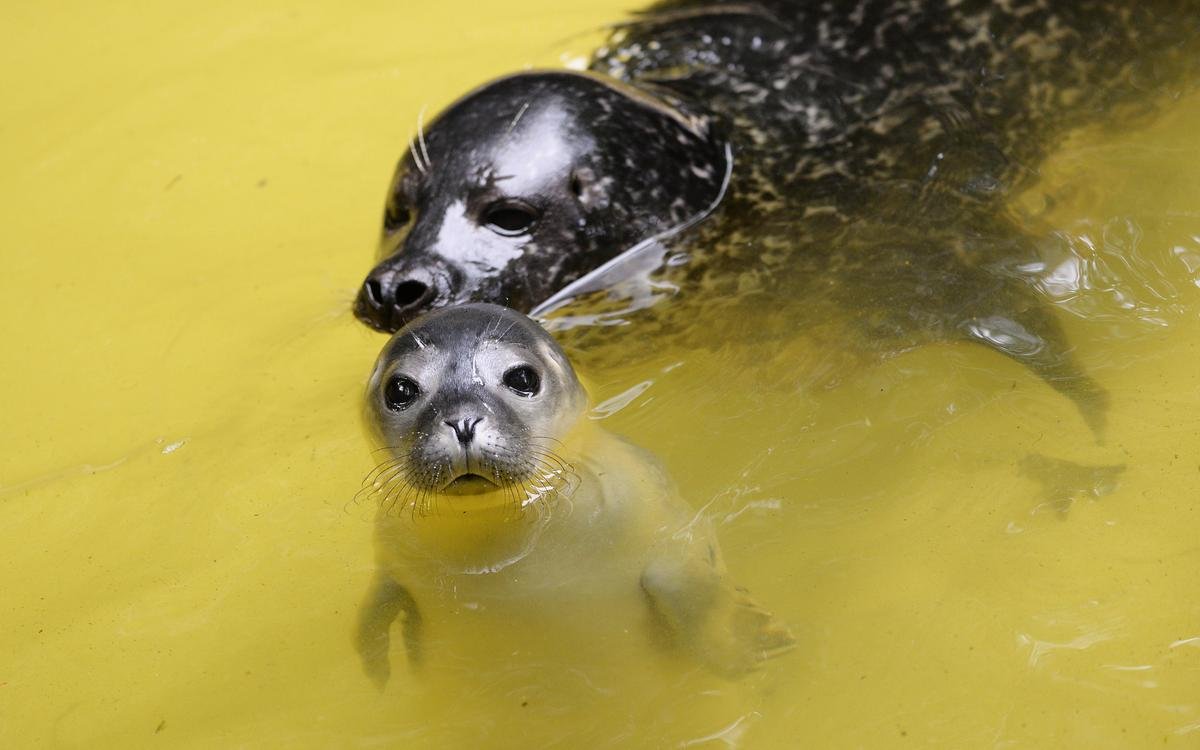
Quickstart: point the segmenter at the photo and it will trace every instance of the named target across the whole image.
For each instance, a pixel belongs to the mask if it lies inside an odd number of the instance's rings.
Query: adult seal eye
[[[503,381],[506,387],[519,395],[529,397],[537,394],[540,389],[540,377],[532,367],[525,365],[521,365],[508,370],[503,377]]]
[[[398,412],[408,408],[416,399],[421,392],[415,381],[405,376],[394,376],[388,381],[384,391],[385,404],[390,411]]]
[[[536,222],[538,218],[537,211],[530,205],[521,201],[508,200],[495,203],[489,206],[485,211],[483,217],[483,222],[487,228],[498,234],[505,236],[520,236],[528,233]]]
[[[411,214],[407,209],[401,206],[388,206],[385,211],[384,225],[385,231],[392,232],[401,228],[408,224],[411,219]]]

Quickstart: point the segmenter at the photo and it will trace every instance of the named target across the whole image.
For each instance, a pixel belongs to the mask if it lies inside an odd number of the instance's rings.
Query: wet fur
[[[1030,272],[1040,261],[1038,243],[1009,219],[1005,200],[1036,179],[1038,164],[1068,130],[1098,120],[1129,123],[1184,87],[1197,71],[1200,7],[1197,2],[973,2],[870,0],[818,3],[771,0],[757,3],[665,2],[619,28],[591,65],[592,70],[678,97],[694,110],[702,105],[712,117],[711,128],[730,140],[735,156],[732,182],[718,211],[690,232],[666,243],[661,256],[687,260],[663,265],[649,281],[681,292],[678,299],[632,317],[649,336],[683,335],[695,344],[715,331],[695,322],[706,306],[733,305],[764,324],[752,336],[785,338],[834,314],[843,320],[847,346],[883,356],[927,343],[958,339],[975,340],[1021,362],[1075,401],[1094,431],[1102,434],[1108,397],[1078,365],[1050,305],[1036,294]],[[611,334],[603,328],[566,334],[580,349],[599,345]]]
[[[747,335],[703,318],[710,309],[747,308],[730,318],[762,320],[749,335],[782,338],[824,323],[819,316],[842,318],[846,346],[882,357],[933,341],[974,340],[1020,361],[1074,401],[1097,433],[1102,432],[1107,396],[1077,363],[1050,306],[1033,291],[1040,249],[1007,214],[1006,199],[1036,179],[1038,164],[1068,130],[1099,120],[1127,124],[1185,86],[1200,63],[1200,3],[1190,0],[1068,2],[1064,0],[885,0],[729,3],[682,1],[661,3],[616,28],[609,43],[594,54],[589,77],[558,74],[517,76],[483,87],[456,106],[522,112],[553,94],[578,111],[596,145],[589,174],[609,189],[604,210],[590,214],[573,235],[537,237],[519,261],[487,272],[465,298],[501,302],[525,310],[628,247],[702,210],[719,190],[721,153],[727,145],[733,152],[732,178],[716,213],[657,247],[659,266],[642,289],[679,291],[670,302],[620,318],[637,325],[641,336],[682,337],[699,345]],[[420,255],[430,243],[407,237],[403,248],[385,233],[382,273],[416,272],[463,287],[436,257]],[[468,145],[490,130],[478,114],[459,122],[439,119],[409,156],[427,174],[430,149]],[[628,336],[601,328],[565,334],[581,350]],[[410,172],[403,162],[392,199]],[[429,304],[448,304],[461,299],[447,295]]]
[[[360,609],[355,642],[366,673],[381,688],[390,676],[391,625],[399,619],[410,666],[422,663],[423,609],[447,607],[456,613],[459,601],[498,597],[535,612],[570,592],[586,591],[588,606],[637,601],[639,611],[659,622],[671,642],[719,675],[738,677],[793,646],[789,631],[732,582],[722,562],[711,527],[682,500],[653,457],[605,431],[582,415],[587,396],[555,341],[533,321],[514,311],[489,305],[464,305],[433,312],[401,330],[383,350],[367,389],[368,422],[394,460],[382,462],[364,481],[364,500],[383,492],[375,529],[378,570]],[[498,496],[477,505],[455,505],[455,497],[440,497],[443,486],[425,475],[440,468],[439,457],[421,452],[454,425],[442,419],[449,414],[488,414],[496,444],[519,458],[512,466],[572,479],[575,486],[537,488],[543,503],[532,504],[506,492],[529,478],[508,475]],[[504,393],[501,374],[514,358],[541,373],[542,389],[525,396]],[[387,399],[387,383],[395,376],[409,377],[423,391],[404,406]],[[454,429],[459,451],[469,455],[478,432],[465,439]],[[528,439],[533,424],[553,431],[553,435]],[[525,407],[502,413],[497,408],[506,398]],[[546,448],[571,439],[571,452]],[[416,487],[412,502],[404,501],[404,487]]]

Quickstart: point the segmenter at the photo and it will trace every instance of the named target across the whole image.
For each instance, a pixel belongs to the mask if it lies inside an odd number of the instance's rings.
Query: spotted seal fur
[[[597,51],[586,74],[528,73],[487,85],[461,100],[433,123],[401,161],[389,198],[381,258],[361,290],[355,312],[372,326],[391,331],[422,310],[466,300],[491,300],[527,310],[550,297],[555,307],[609,287],[632,270],[646,276],[644,288],[682,290],[678,301],[640,314],[636,321],[647,334],[686,329],[713,300],[766,300],[777,325],[757,326],[758,335],[782,336],[812,320],[812,310],[842,310],[858,344],[884,354],[931,341],[973,339],[1011,356],[1075,399],[1095,429],[1103,426],[1105,393],[1076,363],[1052,311],[1033,291],[1027,271],[1039,260],[1037,244],[1010,220],[1005,200],[1035,177],[1038,163],[1066,131],[1098,119],[1122,123],[1179,90],[1199,64],[1196,0],[1069,2],[1065,0],[860,0],[846,3],[767,0],[749,4],[668,0],[618,27],[608,45]]]
[[[393,331],[425,310],[458,302],[479,300],[499,302],[527,311],[569,283],[642,239],[683,221],[716,199],[728,160],[722,143],[711,137],[706,119],[689,115],[679,100],[662,100],[610,77],[561,72],[542,72],[512,75],[471,93],[445,111],[422,133],[397,170],[386,208],[381,261],[365,282],[355,305],[358,316],[377,329]]]

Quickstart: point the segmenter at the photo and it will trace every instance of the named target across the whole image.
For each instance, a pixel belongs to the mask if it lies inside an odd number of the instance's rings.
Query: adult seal
[[[770,0],[744,4],[679,0],[659,4],[617,28],[585,72],[531,72],[502,79],[469,93],[418,134],[397,168],[387,201],[379,260],[359,291],[355,313],[372,327],[392,332],[426,309],[480,299],[528,310],[548,300],[560,305],[638,273],[645,278],[638,307],[661,290],[679,291],[678,302],[641,314],[652,330],[685,328],[715,300],[766,298],[780,325],[755,329],[776,336],[808,328],[814,309],[847,317],[852,339],[885,355],[927,342],[962,339],[983,343],[1023,363],[1076,401],[1097,430],[1103,424],[1104,393],[1078,366],[1048,304],[1036,292],[1041,247],[1011,217],[1006,200],[1035,177],[1039,162],[1067,131],[1091,122],[1122,123],[1178,93],[1200,63],[1196,0],[1095,1],[1051,0],[861,0],[841,3]]]
[[[357,646],[367,674],[382,687],[390,673],[390,628],[399,617],[410,662],[421,661],[423,625],[431,613],[467,617],[473,612],[507,605],[521,622],[569,601],[586,603],[581,616],[593,624],[599,611],[609,631],[662,636],[720,675],[738,676],[793,645],[789,632],[729,579],[711,528],[680,498],[652,456],[583,418],[589,399],[559,345],[535,322],[513,310],[484,303],[436,310],[402,329],[384,348],[368,384],[367,419],[390,457],[368,477],[367,494],[379,499],[376,541],[378,572],[360,612]],[[539,631],[563,633],[562,623],[540,623]]]

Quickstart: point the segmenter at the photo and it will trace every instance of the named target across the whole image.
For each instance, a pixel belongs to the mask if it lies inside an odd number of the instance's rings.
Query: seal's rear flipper
[[[1019,462],[1020,471],[1041,485],[1044,499],[1039,508],[1048,508],[1064,519],[1075,502],[1081,498],[1099,498],[1113,493],[1119,485],[1119,479],[1125,469],[1125,465],[1087,465],[1039,454],[1030,454]]]
[[[753,601],[745,590],[733,584],[720,561],[715,545],[673,540],[661,548],[642,574],[641,586],[649,598],[652,610],[674,641],[717,674],[733,679],[755,670],[766,660],[791,650],[795,645],[794,637],[783,623]]]
[[[1098,440],[1103,441],[1110,396],[1103,387],[1083,371],[1065,344],[1066,338],[1059,325],[1048,310],[1037,306],[1030,306],[1021,311],[1019,320],[1000,314],[974,317],[964,321],[963,328],[968,338],[988,346],[1012,358],[1031,369],[1049,385],[1072,400]]]

